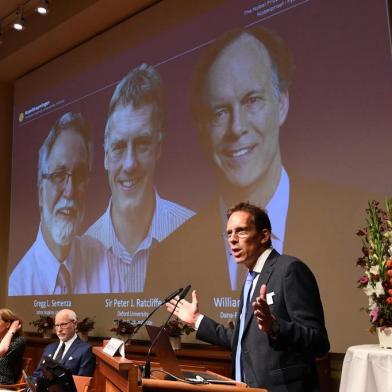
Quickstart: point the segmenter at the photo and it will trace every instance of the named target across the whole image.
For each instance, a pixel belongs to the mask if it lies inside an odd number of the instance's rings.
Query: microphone
[[[174,291],[168,296],[165,298],[163,304],[164,304],[170,301],[175,297],[185,290],[186,289],[180,288]]]
[[[181,294],[179,296],[179,300],[180,300],[184,299],[190,290],[191,289],[191,285],[186,286],[184,289],[181,289]]]
[[[162,326],[152,342],[148,351],[146,361],[144,366],[143,377],[146,378],[150,378],[151,374],[150,358],[152,349],[154,347],[162,333],[166,327],[174,312],[177,307],[178,303],[187,295],[191,287],[191,285],[187,285],[184,289],[183,288],[176,303],[171,313]]]
[[[180,288],[174,291],[166,297],[163,300],[156,308],[154,308],[152,312],[150,312],[148,316],[139,324],[135,327],[133,335],[134,334],[136,334],[139,329],[146,323],[159,308],[165,304],[170,301],[178,295],[184,291],[184,289],[182,288]]]

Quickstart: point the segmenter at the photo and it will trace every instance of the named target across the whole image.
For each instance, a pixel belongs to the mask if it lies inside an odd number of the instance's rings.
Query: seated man
[[[93,376],[95,365],[95,357],[92,353],[91,345],[81,340],[76,333],[77,319],[75,312],[69,309],[63,309],[58,312],[55,318],[55,323],[56,333],[60,341],[50,344],[44,349],[43,356],[37,368],[32,375],[35,380],[43,376],[42,365],[42,360],[47,356],[57,361],[71,371],[72,375]]]

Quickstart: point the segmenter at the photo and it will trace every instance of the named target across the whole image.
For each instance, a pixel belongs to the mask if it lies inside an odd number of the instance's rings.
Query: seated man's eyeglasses
[[[63,328],[67,326],[69,324],[75,322],[74,320],[70,320],[70,321],[64,323],[56,324],[55,323],[55,328]]]

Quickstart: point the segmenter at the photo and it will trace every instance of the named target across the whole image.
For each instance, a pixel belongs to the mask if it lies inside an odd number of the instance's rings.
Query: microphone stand
[[[147,358],[144,366],[143,377],[146,378],[150,378],[151,374],[151,370],[150,359],[152,349],[155,345],[167,325],[179,303],[187,294],[189,291],[191,287],[191,285],[189,285],[183,289],[172,311],[161,328],[160,329],[158,333],[155,337],[151,344],[147,354]]]
[[[158,333],[155,337],[151,344],[147,354],[147,358],[144,366],[143,377],[146,378],[150,378],[151,374],[151,368],[150,361],[151,351],[152,349],[155,345],[165,328],[168,322],[172,316],[180,300],[181,299],[178,299],[175,306],[167,319],[164,324],[161,328]]]
[[[153,315],[159,308],[171,300],[182,292],[183,292],[183,288],[179,288],[173,292],[162,301],[160,305],[159,305],[144,319],[142,323],[136,325],[136,326],[133,332],[133,335],[137,333],[140,328],[145,325],[145,324]],[[127,343],[130,339],[130,338],[125,342]]]

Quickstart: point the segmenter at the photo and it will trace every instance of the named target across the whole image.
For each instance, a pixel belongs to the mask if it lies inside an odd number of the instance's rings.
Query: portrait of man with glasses
[[[86,192],[93,158],[93,145],[89,126],[81,114],[68,112],[55,122],[39,151],[37,185],[40,214],[41,220],[35,242],[15,267],[10,276],[8,292],[9,296],[28,295],[75,294],[121,292],[118,274],[118,259],[110,252],[105,249],[99,241],[87,236],[78,236],[84,217]]]
[[[95,357],[92,352],[91,345],[81,340],[76,333],[77,327],[77,315],[72,309],[62,309],[56,314],[55,321],[55,328],[59,341],[52,343],[45,347],[40,363],[33,374],[33,379],[39,382],[39,378],[43,377],[42,360],[48,357],[55,360],[70,370],[73,375],[88,376],[92,376],[95,368]]]

